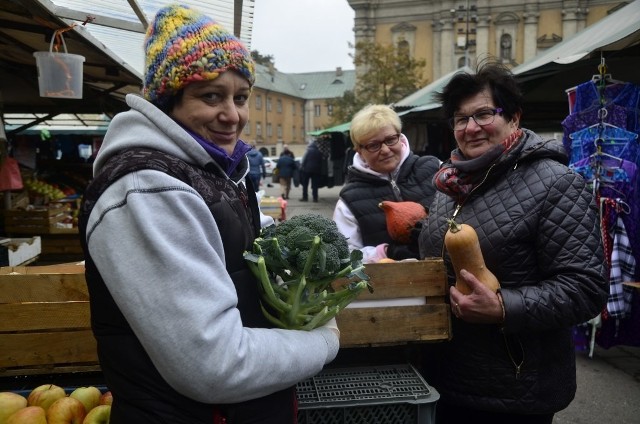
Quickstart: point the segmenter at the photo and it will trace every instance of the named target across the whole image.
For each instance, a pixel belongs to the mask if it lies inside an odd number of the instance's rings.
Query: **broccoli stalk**
[[[342,310],[366,288],[372,290],[362,263],[362,254],[359,250],[349,251],[347,240],[338,230],[334,222],[320,215],[312,214],[305,214],[296,216],[275,226],[264,229],[259,237],[254,240],[252,251],[245,252],[244,257],[253,273],[258,280],[262,298],[261,307],[264,315],[271,323],[280,328],[309,330],[323,325]],[[332,282],[341,278],[356,278],[337,292],[332,286]]]

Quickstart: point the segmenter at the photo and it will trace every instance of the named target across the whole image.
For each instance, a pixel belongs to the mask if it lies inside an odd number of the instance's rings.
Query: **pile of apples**
[[[56,185],[51,184],[46,182],[42,180],[34,179],[29,179],[25,181],[24,185],[27,190],[35,193],[41,195],[49,196],[50,200],[59,200],[63,198],[67,197],[68,194],[66,193]]]
[[[91,386],[79,387],[67,395],[62,387],[52,384],[44,384],[33,389],[26,398],[18,393],[10,392],[0,392],[0,424],[109,424],[112,400],[112,396],[110,390],[103,393],[97,387]]]

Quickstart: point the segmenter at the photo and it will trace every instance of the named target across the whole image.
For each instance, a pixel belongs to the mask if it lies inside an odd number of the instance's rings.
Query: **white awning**
[[[582,31],[541,53],[530,60],[512,69],[513,74],[517,76],[536,71],[548,64],[553,63],[564,65],[572,63],[584,58],[595,52],[619,50],[632,46],[640,42],[640,1],[636,0],[626,6],[586,28]]]

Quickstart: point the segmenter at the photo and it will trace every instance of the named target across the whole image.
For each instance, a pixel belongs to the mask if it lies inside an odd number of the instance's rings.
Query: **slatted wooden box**
[[[93,371],[99,370],[95,341],[90,326],[89,298],[84,275],[84,266],[80,264],[63,264],[48,266],[13,267],[0,267],[0,376],[13,376]]]
[[[5,232],[12,234],[48,234],[56,230],[57,224],[67,219],[71,210],[69,206],[61,203],[51,203],[50,205],[31,209],[13,209],[4,211],[4,216]]]
[[[417,342],[448,340],[451,336],[450,323],[450,310],[444,299],[447,292],[446,273],[442,258],[429,258],[421,261],[365,264],[365,272],[370,276],[370,283],[374,289],[373,293],[364,290],[355,302],[338,314],[336,319],[341,333],[341,347],[355,347],[393,345]],[[338,281],[333,283],[336,288],[346,281]]]
[[[95,340],[90,327],[89,297],[82,264],[61,264],[61,265],[0,268],[0,377],[75,372],[99,371]],[[343,310],[336,319],[341,332],[341,347],[351,347],[395,345],[416,342],[448,340],[451,334],[449,309],[444,301],[446,290],[446,277],[442,259],[426,259],[421,261],[365,265],[366,272],[370,277],[374,292],[363,291],[355,304],[365,302]],[[340,285],[346,281],[337,281],[333,284]]]

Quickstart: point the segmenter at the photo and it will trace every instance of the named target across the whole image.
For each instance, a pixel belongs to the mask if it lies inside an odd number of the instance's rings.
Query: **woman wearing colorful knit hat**
[[[91,303],[92,323],[105,383],[114,395],[110,423],[173,423],[296,423],[294,384],[319,372],[337,353],[340,338],[335,322],[312,331],[274,330],[261,314],[257,282],[243,260],[243,252],[249,249],[262,224],[254,188],[247,177],[249,145],[238,139],[248,119],[248,103],[255,77],[253,60],[244,45],[215,21],[188,7],[173,5],[160,10],[149,27],[145,41],[146,65],[142,97],[128,94],[126,100],[131,109],[114,117],[94,164],[94,179],[85,192],[80,225]]]

